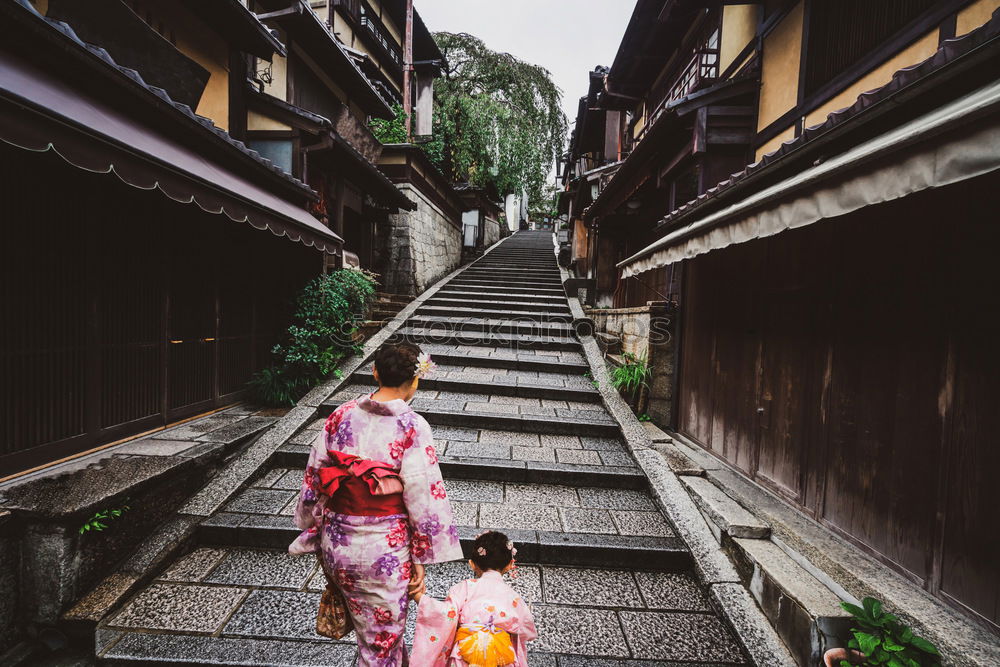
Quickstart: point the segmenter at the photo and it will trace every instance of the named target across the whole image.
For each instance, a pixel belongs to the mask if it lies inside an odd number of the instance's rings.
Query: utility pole
[[[407,142],[412,142],[412,84],[413,62],[413,0],[406,0],[406,10],[404,40],[403,102]]]

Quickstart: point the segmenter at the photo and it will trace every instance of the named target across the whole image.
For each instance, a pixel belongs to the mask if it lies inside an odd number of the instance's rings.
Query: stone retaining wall
[[[388,262],[384,277],[384,291],[396,294],[415,296],[423,292],[439,279],[460,265],[462,253],[461,227],[450,219],[418,189],[408,183],[399,183],[398,188],[417,204],[417,211],[405,211],[389,216]]]
[[[615,309],[585,308],[586,315],[594,320],[597,332],[613,334],[622,341],[622,351],[641,357],[645,357],[652,370],[649,386],[647,412],[655,423],[666,426],[671,424],[672,415],[675,357],[675,350],[672,320],[665,302],[651,302],[645,306]]]

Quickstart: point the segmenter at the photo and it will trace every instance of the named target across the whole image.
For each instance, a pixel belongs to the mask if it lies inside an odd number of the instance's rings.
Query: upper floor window
[[[807,97],[832,80],[839,74],[849,69],[907,25],[936,4],[936,0],[837,0],[836,2],[814,1],[809,4],[807,31],[807,55],[805,60],[804,93]]]

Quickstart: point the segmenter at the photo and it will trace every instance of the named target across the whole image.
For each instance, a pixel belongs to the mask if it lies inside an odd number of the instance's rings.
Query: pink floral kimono
[[[527,643],[536,638],[537,632],[530,608],[504,581],[500,573],[492,570],[483,573],[479,579],[469,579],[454,585],[443,602],[426,595],[420,600],[411,663],[416,667],[465,667],[469,664],[462,657],[464,651],[474,650],[499,658],[494,664],[527,667]]]
[[[321,552],[327,572],[332,573],[347,602],[354,622],[359,650],[359,665],[366,667],[401,667],[408,662],[403,638],[408,604],[407,589],[412,562],[428,564],[462,559],[458,533],[442,479],[429,425],[405,401],[376,402],[367,397],[343,404],[329,417],[322,433],[313,445],[295,514],[295,524],[303,531],[288,549],[294,555]],[[401,499],[395,495],[400,512],[378,515],[378,511],[339,514],[324,508],[326,500],[319,471],[337,464],[328,452],[338,452],[388,464],[398,471],[404,487]],[[374,496],[382,500],[393,496]]]

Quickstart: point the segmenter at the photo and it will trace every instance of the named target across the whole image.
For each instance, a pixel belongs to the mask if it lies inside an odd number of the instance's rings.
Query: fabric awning
[[[996,81],[815,166],[670,233],[617,265],[626,278],[708,252],[846,214],[866,206],[895,200],[925,189],[946,186],[1000,169],[1000,81]]]
[[[342,239],[299,206],[168,136],[161,130],[117,110],[106,102],[88,93],[85,87],[73,88],[26,60],[10,53],[0,51],[0,140],[27,150],[40,151],[53,150],[69,163],[88,171],[104,173],[114,172],[125,183],[146,190],[157,188],[173,200],[184,203],[195,203],[206,212],[225,215],[235,221],[242,222],[332,254],[342,245]]]

